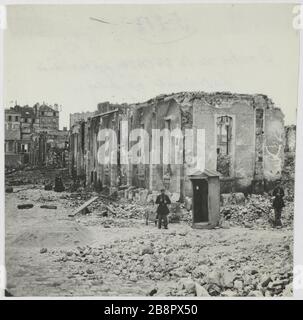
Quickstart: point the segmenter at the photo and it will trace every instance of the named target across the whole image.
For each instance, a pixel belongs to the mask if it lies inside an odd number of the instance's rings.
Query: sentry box
[[[205,169],[203,172],[199,170],[188,176],[191,181],[193,193],[192,206],[192,228],[213,228],[217,226],[220,218],[220,173],[212,170]]]

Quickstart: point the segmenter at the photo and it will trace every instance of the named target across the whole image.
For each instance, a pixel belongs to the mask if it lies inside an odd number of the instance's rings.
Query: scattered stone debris
[[[116,192],[116,201],[105,188],[99,193],[79,187],[76,192],[70,193],[66,191],[59,194],[51,190],[46,192],[42,189],[47,184],[43,183],[34,189],[26,188],[17,193],[20,188],[16,187],[13,195],[7,195],[8,200],[15,196],[21,203],[31,200],[33,204],[24,203],[18,206],[27,206],[50,209],[65,207],[67,214],[82,206],[92,198],[97,197],[95,201],[88,204],[89,214],[79,215],[74,219],[64,219],[64,233],[59,223],[55,229],[37,229],[26,230],[12,238],[12,245],[22,247],[33,248],[42,254],[49,253],[39,258],[68,271],[70,278],[90,285],[103,286],[107,279],[101,279],[104,274],[110,275],[113,279],[139,287],[142,282],[149,283],[149,288],[144,290],[144,295],[153,296],[192,296],[205,297],[209,296],[232,297],[242,296],[255,297],[275,297],[292,295],[292,251],[293,237],[289,236],[293,219],[293,202],[287,198],[285,207],[282,214],[283,226],[281,230],[263,230],[271,227],[272,211],[272,198],[268,195],[250,195],[246,197],[241,193],[222,195],[220,228],[212,230],[192,230],[187,223],[191,221],[192,200],[188,197],[180,204],[178,195],[172,195],[173,202],[169,220],[180,224],[169,226],[169,230],[158,230],[153,224],[145,225],[145,220],[147,213],[149,221],[155,219],[156,206],[152,200],[157,195],[143,190],[126,187]],[[112,236],[118,231],[127,236],[102,243],[95,243],[94,234],[88,232],[90,226],[99,233]],[[142,229],[134,236],[128,235],[137,227]],[[36,209],[46,217],[50,217],[46,211]],[[131,198],[125,197],[125,193],[132,193]],[[53,287],[58,287],[57,282],[53,280]],[[251,237],[258,235],[256,241]],[[60,210],[51,212],[56,215]],[[18,219],[25,216],[19,214]],[[130,228],[123,232],[122,228]]]
[[[5,190],[6,193],[13,193],[14,189],[13,191],[13,187],[7,187]]]
[[[196,296],[201,297],[205,297],[210,296],[210,295],[206,289],[202,286],[197,283],[195,283],[195,290]]]
[[[246,228],[252,228],[257,227],[270,228],[274,219],[274,214],[273,210],[271,197],[268,195],[257,195],[253,194],[249,196],[239,204],[239,200],[237,200],[235,196],[231,194],[229,197],[226,194],[223,201],[225,205],[221,207],[221,215],[220,226],[224,228],[232,226],[242,226]],[[286,206],[283,210],[282,214],[283,226],[288,227],[292,226],[293,220],[293,202],[285,201]]]
[[[97,196],[98,198],[87,206],[87,207],[93,216],[103,218],[108,217],[109,224],[112,224],[112,218],[119,219],[125,219],[129,221],[131,219],[144,219],[147,225],[151,222],[154,223],[156,219],[156,215],[157,205],[154,204],[157,194],[148,194],[147,190],[142,190],[137,192],[141,194],[145,193],[141,200],[138,195],[138,199],[133,198],[133,199],[122,198],[113,200],[112,195],[107,195],[103,193],[90,192],[86,190],[80,193],[78,189],[78,192],[63,195],[61,199],[70,200],[65,202],[65,207],[70,208],[81,207],[87,201],[92,198]],[[174,201],[172,204],[168,218],[170,223],[178,223],[183,221],[187,222],[191,222],[191,210],[185,209],[185,204]],[[104,222],[104,220],[95,222],[97,225]],[[175,196],[175,198],[179,198],[179,196]],[[172,201],[174,198],[172,195]],[[71,217],[74,214],[70,214]]]
[[[94,274],[94,271],[91,269],[87,269],[86,272],[88,274]]]
[[[153,288],[148,294],[150,296],[154,296],[157,292],[157,288]]]
[[[226,177],[230,176],[230,173],[231,159],[230,155],[226,155],[219,153],[217,157],[217,171],[219,171],[222,175],[222,176]]]
[[[5,182],[6,186],[15,186],[35,184],[36,185],[43,185],[50,183],[50,181],[54,181],[54,178],[59,175],[63,179],[66,184],[71,185],[71,177],[69,176],[69,172],[67,168],[63,169],[54,168],[50,167],[37,167],[33,168],[29,167],[30,170],[26,170],[22,169],[18,170],[11,170],[11,173],[5,175]]]
[[[40,208],[49,209],[57,209],[57,206],[53,205],[41,205]]]
[[[33,208],[34,205],[32,204],[20,204],[22,205],[17,205],[17,208],[20,209],[28,209]]]
[[[50,182],[48,185],[47,183],[44,187],[44,190],[49,191],[53,189],[53,186]]]
[[[90,246],[78,247],[72,250],[65,250],[55,251],[54,256],[55,261],[81,268],[87,266],[86,273],[96,275],[110,272],[115,275],[121,280],[136,282],[147,280],[155,281],[157,285],[152,288],[146,294],[150,296],[197,296],[201,297],[212,296],[223,296],[227,297],[244,296],[282,296],[286,294],[291,295],[291,285],[293,277],[292,270],[292,254],[290,248],[280,243],[270,245],[261,241],[257,245],[247,248],[243,247],[232,255],[225,252],[225,244],[229,241],[226,237],[222,239],[220,234],[214,235],[202,244],[198,241],[200,235],[188,233],[184,236],[174,232],[167,233],[149,233],[144,236],[136,237],[126,240],[117,240],[113,243],[103,245],[95,247]],[[217,260],[215,255],[209,256],[204,248],[213,245],[214,240],[217,244]],[[287,237],[282,240],[288,244],[292,244],[292,237]]]
[[[149,254],[153,254],[154,252],[153,248],[150,246],[146,246],[148,247],[144,247],[142,250],[142,255]]]
[[[83,204],[72,213],[68,215],[71,217],[73,217],[78,214],[83,214],[91,212],[88,210],[88,206],[98,199],[97,195],[96,197],[94,197],[90,199]]]

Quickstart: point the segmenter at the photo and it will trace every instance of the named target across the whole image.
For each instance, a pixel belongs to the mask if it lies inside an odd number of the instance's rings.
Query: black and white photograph
[[[3,159],[1,167],[3,174],[3,257],[0,274],[4,299],[31,297],[59,298],[96,297],[227,299],[270,299],[293,298],[296,284],[295,273],[303,269],[294,264],[295,226],[302,230],[297,203],[300,197],[296,171],[298,139],[297,120],[300,102],[300,35],[303,23],[300,19],[301,6],[296,3],[152,3],[46,3],[15,4],[1,3],[1,49],[2,53],[1,88]]]

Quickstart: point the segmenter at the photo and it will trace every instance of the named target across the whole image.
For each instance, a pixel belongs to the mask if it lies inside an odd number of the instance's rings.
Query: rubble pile
[[[112,196],[102,193],[91,192],[84,189],[81,192],[65,193],[59,199],[69,200],[65,202],[65,208],[75,208],[81,206],[86,201],[95,196],[100,197],[89,206],[88,205],[89,212],[96,216],[105,217],[127,219],[146,219],[149,221],[155,221],[157,206],[154,202],[157,194],[148,194],[146,193],[143,200],[139,195],[131,199],[125,198],[113,199]],[[175,201],[171,204],[171,208],[169,216],[169,221],[172,223],[183,221],[191,221],[191,212],[188,208],[186,203],[183,204]],[[142,189],[137,192],[133,191],[136,194],[142,193]],[[174,200],[173,195],[172,198]]]
[[[59,198],[67,201],[64,201],[64,206],[67,208],[75,208],[80,206],[86,201],[90,199],[93,195],[92,193],[88,192],[80,192],[82,193],[77,192],[75,193],[62,193]]]
[[[133,203],[129,201],[122,199],[119,201],[115,202],[108,198],[100,196],[99,198],[88,207],[89,211],[96,216],[104,217],[125,218],[129,219],[132,218],[140,218],[144,217],[146,210],[149,210],[148,206],[141,205],[137,203]],[[81,194],[77,193],[73,193],[69,195],[63,195],[64,199],[69,199],[70,201],[66,203],[66,207],[77,207],[83,204],[83,202],[88,200],[95,194],[89,193],[83,193]]]
[[[229,155],[225,155],[220,153],[217,157],[217,171],[221,173],[224,177],[228,177],[230,174],[230,164],[231,162],[230,157]]]
[[[38,197],[36,201],[38,201],[40,203],[44,203],[53,202],[57,200],[57,198],[53,195],[48,194],[47,196],[43,195],[42,195],[39,197]]]
[[[146,200],[122,198],[114,201],[110,195],[82,190],[74,193],[49,191],[44,190],[41,185],[13,187],[13,193],[5,195],[8,205],[13,209],[8,217],[8,242],[11,247],[18,250],[18,254],[12,255],[13,267],[20,268],[25,257],[30,257],[31,269],[40,274],[42,264],[46,265],[47,270],[55,270],[50,277],[50,281],[41,286],[41,282],[34,283],[34,275],[21,273],[21,277],[16,280],[35,285],[35,293],[43,288],[52,294],[58,295],[59,286],[55,288],[52,284],[57,270],[63,284],[61,290],[65,290],[67,282],[71,293],[76,292],[81,287],[85,295],[101,294],[114,295],[121,294],[120,287],[128,294],[144,294],[152,296],[250,296],[259,297],[292,296],[292,247],[293,241],[291,224],[293,217],[293,203],[288,200],[282,214],[283,229],[271,229],[269,221],[271,214],[271,198],[267,195],[252,195],[245,198],[244,194],[238,193],[222,195],[221,228],[197,230],[190,227],[187,223],[171,224],[168,230],[158,230],[151,221],[155,216],[156,205],[150,199],[153,195],[147,195]],[[176,217],[177,221],[190,220],[192,205],[190,198],[185,198],[185,203],[180,203],[176,194],[172,196],[171,217]],[[73,219],[67,218],[68,212],[97,196],[97,200],[89,205],[89,213],[76,215]],[[15,210],[18,204],[26,205],[29,199],[35,206],[27,211]],[[13,293],[20,296],[29,285],[18,285]],[[150,224],[146,226],[144,220],[148,212]],[[145,191],[140,191],[142,198]]]
[[[154,285],[146,295],[191,296],[277,296],[291,295],[292,271],[292,252],[290,246],[292,242],[291,237],[284,237],[283,242],[274,245],[260,242],[256,247],[239,248],[234,254],[227,253],[224,246],[229,240],[220,238],[215,239],[221,249],[215,255],[206,250],[214,238],[202,242],[198,241],[199,235],[193,235],[186,231],[171,231],[167,233],[149,233],[144,236],[136,237],[126,240],[117,240],[113,243],[94,247],[89,246],[79,247],[72,250],[65,250],[55,251],[53,255],[55,262],[67,264],[75,277],[93,275],[98,278],[102,274],[112,274],[121,280],[130,281],[134,283],[146,280],[153,281]]]
[[[267,228],[271,226],[274,219],[274,213],[272,205],[272,200],[270,196],[266,195],[258,195],[252,194],[241,204],[237,203],[232,197],[230,202],[221,208],[220,212],[221,216],[220,224],[222,227],[237,226],[243,226],[248,228],[257,227],[255,226]],[[293,220],[293,203],[285,200],[285,207],[282,213],[282,222],[284,226],[292,226]]]
[[[101,226],[104,228],[129,228],[133,227],[138,224],[138,219],[125,219],[123,218],[121,219],[109,217],[98,214],[89,218],[89,219],[85,217],[79,218],[76,221],[87,227],[92,226],[96,227],[97,226]]]
[[[47,184],[54,181],[56,176],[60,176],[65,184],[69,184],[71,180],[69,176],[68,169],[46,168],[45,167],[37,168],[28,167],[21,170],[12,170],[6,173],[5,178],[5,182],[6,186],[16,186],[30,184],[35,184],[40,185]]]
[[[126,200],[121,199],[119,202],[113,202],[109,200],[105,201],[107,200],[102,199],[102,200],[91,205],[91,210],[96,212],[100,214],[101,211],[101,214],[106,211],[108,215],[117,218],[124,218],[128,219],[137,218],[143,218],[146,212],[146,211],[150,209],[148,206],[141,205],[137,203],[130,202]]]

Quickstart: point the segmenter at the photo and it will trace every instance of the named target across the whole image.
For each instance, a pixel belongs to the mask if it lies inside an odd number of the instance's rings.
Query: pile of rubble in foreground
[[[129,281],[136,285],[140,285],[140,281],[151,281],[151,288],[145,295],[174,296],[284,296],[292,296],[292,251],[291,247],[292,239],[288,236],[282,237],[281,241],[272,243],[260,241],[248,247],[236,247],[231,253],[226,246],[233,245],[232,241],[212,232],[210,237],[185,231],[170,231],[166,233],[148,233],[143,237],[136,237],[126,240],[117,240],[113,243],[96,247],[87,246],[83,247],[78,247],[72,250],[61,250],[52,253],[54,261],[69,269],[73,278],[81,280],[93,281],[98,280],[102,286],[102,277],[106,274],[106,279],[110,278],[114,281]],[[235,243],[241,243],[244,238],[236,237]],[[216,248],[215,253],[212,247],[216,241]]]

